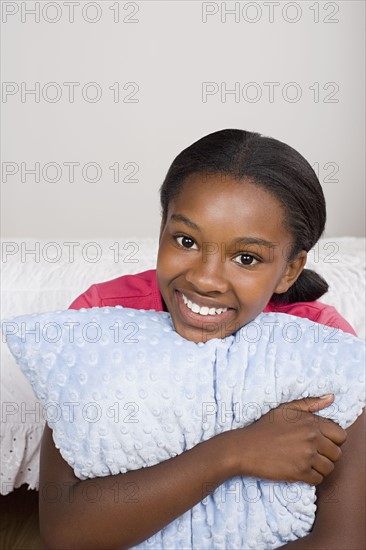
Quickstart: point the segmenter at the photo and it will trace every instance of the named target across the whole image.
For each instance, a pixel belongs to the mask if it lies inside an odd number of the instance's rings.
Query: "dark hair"
[[[209,134],[182,151],[174,160],[168,171],[160,190],[160,198],[162,213],[162,224],[166,224],[168,207],[171,200],[179,195],[186,180],[192,173],[215,174],[227,174],[239,181],[246,178],[254,184],[262,187],[276,197],[284,208],[286,228],[293,237],[293,245],[288,257],[290,261],[302,250],[309,251],[323,234],[326,220],[326,207],[323,191],[315,172],[305,158],[289,145],[275,139],[256,133],[235,129],[226,129]],[[320,275],[309,269],[303,269],[299,277],[286,293],[272,295],[271,303],[290,303],[316,300],[328,291],[328,284]]]

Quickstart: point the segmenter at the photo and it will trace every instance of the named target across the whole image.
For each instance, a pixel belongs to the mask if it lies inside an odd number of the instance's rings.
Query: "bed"
[[[93,283],[109,280],[124,274],[141,272],[155,267],[158,242],[155,238],[131,238],[127,239],[79,240],[53,240],[9,239],[2,241],[2,302],[1,319],[27,313],[67,309],[71,302]],[[15,362],[3,340],[1,346],[1,477],[0,492],[3,496],[26,483],[30,489],[38,489],[39,448],[44,426],[41,407],[34,395],[31,387]],[[329,282],[330,290],[320,301],[334,306],[349,322],[361,338],[366,339],[365,306],[365,255],[366,239],[353,237],[323,238],[309,253],[307,267],[319,272]]]

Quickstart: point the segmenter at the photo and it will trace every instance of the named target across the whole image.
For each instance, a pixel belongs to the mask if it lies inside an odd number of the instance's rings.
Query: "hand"
[[[293,482],[302,481],[316,486],[329,474],[333,471],[335,462],[342,456],[340,447],[346,439],[346,431],[330,420],[311,413],[320,410],[330,405],[334,399],[333,394],[322,398],[306,398],[281,405],[272,410],[248,427],[227,432],[228,437],[231,441],[229,452],[233,453],[236,471],[235,475],[252,476],[264,479]]]

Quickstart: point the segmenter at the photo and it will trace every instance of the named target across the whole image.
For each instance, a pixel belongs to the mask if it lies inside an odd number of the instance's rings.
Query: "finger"
[[[312,465],[312,469],[322,476],[325,477],[331,473],[334,469],[335,466],[333,462],[324,456],[320,454],[318,454],[314,459],[314,461]]]
[[[321,410],[329,406],[334,400],[334,394],[329,394],[319,397],[309,397],[298,400],[295,400],[281,405],[282,408],[288,408],[298,410],[305,412],[312,412]]]
[[[319,441],[318,448],[318,453],[328,459],[334,463],[338,461],[341,458],[342,454],[341,448],[329,439],[324,437]]]
[[[312,485],[316,485],[320,484],[323,480],[324,478],[317,470],[313,469],[312,469],[308,483]]]
[[[328,439],[334,443],[339,446],[343,445],[347,438],[347,432],[338,425],[331,421],[327,419],[322,419],[319,423],[319,428],[322,434]]]

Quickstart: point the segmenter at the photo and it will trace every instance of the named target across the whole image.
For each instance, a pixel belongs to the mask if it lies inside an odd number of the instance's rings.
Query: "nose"
[[[196,292],[203,295],[216,292],[222,294],[228,291],[229,287],[229,282],[225,273],[225,263],[221,258],[220,251],[204,254],[194,262],[186,272],[186,280]]]

